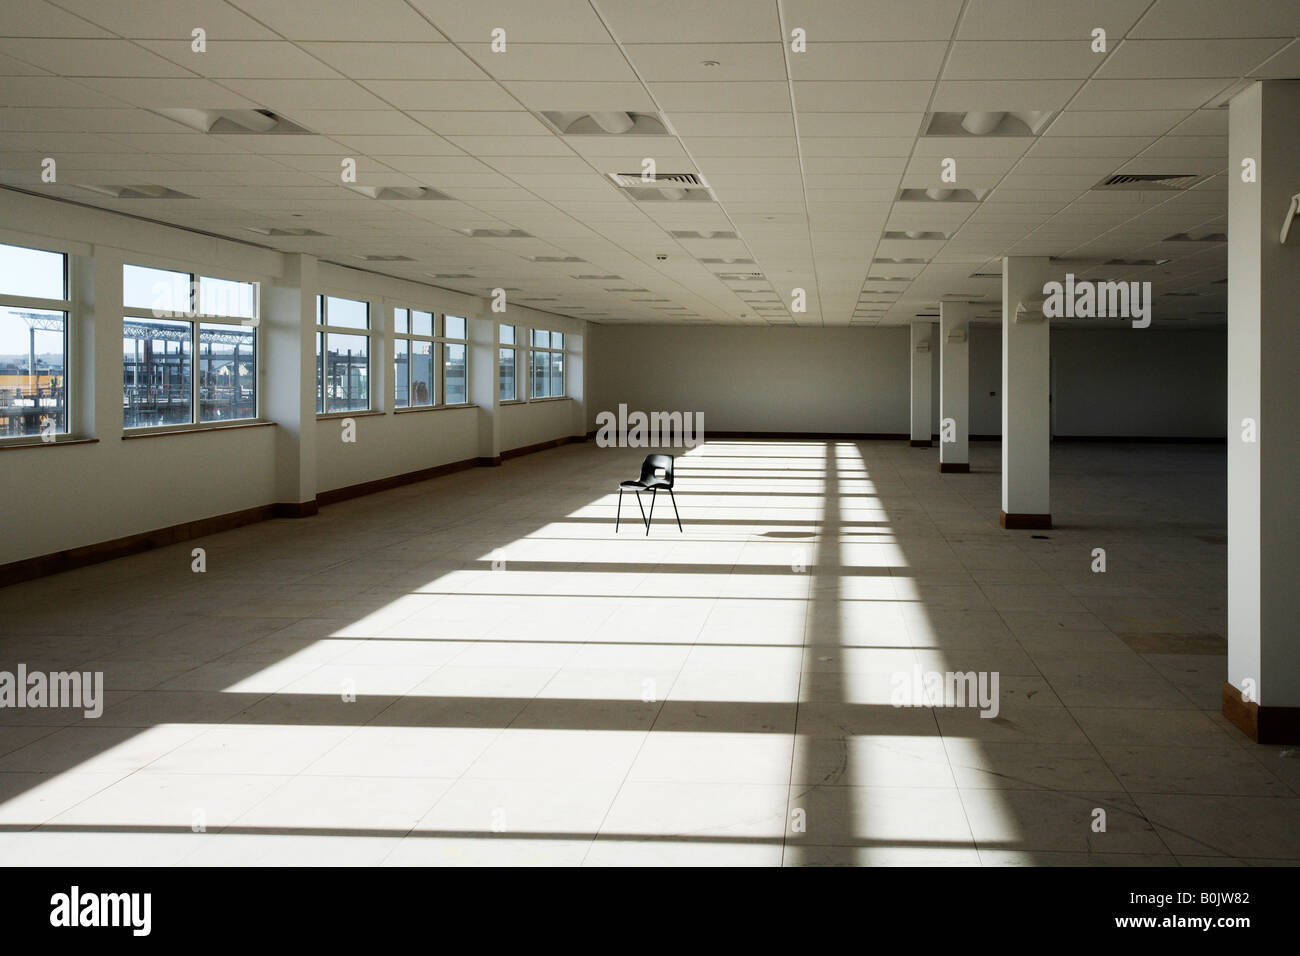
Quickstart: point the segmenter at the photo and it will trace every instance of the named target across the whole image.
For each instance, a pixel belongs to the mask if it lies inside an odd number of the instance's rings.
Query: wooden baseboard
[[[499,457],[502,461],[558,447],[572,443],[580,443],[586,440],[585,436],[577,435],[575,436],[567,436],[513,449],[502,451]]]
[[[967,462],[941,462],[939,464],[939,471],[942,473],[970,473],[970,464]]]
[[[905,433],[824,432],[754,431],[725,431],[708,429],[704,434],[704,440],[723,439],[754,440],[904,440],[910,437]]]
[[[916,439],[909,439],[910,447],[917,448],[927,448],[932,447],[932,439],[926,439],[920,440]]]
[[[495,458],[473,458],[322,492],[312,501],[275,503],[179,524],[67,550],[23,559],[0,566],[0,587],[108,561],[273,518],[302,518],[316,515],[322,506],[449,474],[474,467],[500,465],[503,459],[518,456],[583,439],[579,436],[513,450]]]
[[[1088,442],[1105,443],[1142,443],[1165,444],[1226,444],[1227,440],[1226,436],[1202,437],[1123,436],[1081,436],[1053,435],[1051,441],[1067,443],[1084,443]]]
[[[1254,741],[1261,744],[1291,744],[1300,743],[1300,707],[1279,707],[1261,706],[1256,702],[1244,700],[1240,691],[1228,681],[1222,684],[1222,714]]]
[[[0,566],[1,587],[140,553],[195,538],[218,533],[272,518],[279,505],[266,505],[205,518],[70,549],[23,559]]]
[[[335,489],[317,494],[316,501],[318,505],[323,506],[405,485],[435,478],[478,466],[479,458],[471,458]]]
[[[1051,514],[1035,514],[1013,513],[1009,514],[1003,511],[1000,518],[1001,527],[1010,530],[1024,529],[1029,530],[1043,530],[1052,528]]]
[[[480,457],[475,460],[478,467],[499,467],[502,463],[502,457],[500,455],[493,457]]]

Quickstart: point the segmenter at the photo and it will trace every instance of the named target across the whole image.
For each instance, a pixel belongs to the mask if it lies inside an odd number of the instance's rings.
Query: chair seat
[[[627,480],[620,482],[619,488],[629,490],[652,490],[660,488],[671,488],[670,483],[663,479],[654,479],[649,481],[643,482],[639,480]]]

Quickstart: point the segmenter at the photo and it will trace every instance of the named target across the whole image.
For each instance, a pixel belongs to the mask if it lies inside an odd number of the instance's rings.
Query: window
[[[435,405],[437,398],[434,357],[436,345],[433,335],[435,318],[433,312],[398,308],[394,311],[394,361],[395,407],[418,407]]]
[[[69,431],[67,374],[68,370],[68,317],[70,308],[67,273],[67,256],[61,253],[0,244],[0,438],[41,436],[51,438]]]
[[[370,321],[368,302],[318,294],[316,311],[317,317],[316,351],[317,355],[317,414],[370,409],[369,365]]]
[[[127,429],[247,420],[257,417],[257,357],[258,285],[253,283],[127,264],[123,270],[123,426]]]
[[[467,323],[464,317],[445,315],[443,319],[444,380],[445,386],[444,402],[449,405],[466,403],[468,399],[467,382]]]
[[[516,326],[501,324],[500,329],[499,368],[499,401],[515,401],[518,397],[516,374]]]
[[[562,333],[536,329],[532,331],[532,347],[530,355],[531,398],[556,398],[565,396],[565,371],[564,338]]]

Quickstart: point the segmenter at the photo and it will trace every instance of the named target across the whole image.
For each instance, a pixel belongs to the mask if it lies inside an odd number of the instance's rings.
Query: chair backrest
[[[664,470],[664,476],[662,480],[666,481],[668,487],[673,487],[674,473],[673,466],[675,456],[663,454],[650,454],[644,459],[641,470],[640,481],[646,482],[656,478],[656,470]]]

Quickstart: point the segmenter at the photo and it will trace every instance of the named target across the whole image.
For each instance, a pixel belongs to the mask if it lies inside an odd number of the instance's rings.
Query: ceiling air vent
[[[1226,234],[1221,232],[1214,232],[1201,235],[1193,236],[1188,233],[1179,233],[1166,238],[1164,241],[1169,242],[1226,242],[1227,238]]]
[[[140,185],[96,185],[82,184],[79,188],[113,198],[124,199],[192,199],[196,197],[159,185],[144,184]]]
[[[738,238],[736,233],[731,231],[721,231],[673,230],[669,233],[674,239],[695,240],[703,239],[718,240],[734,240]]]
[[[1125,173],[1110,176],[1092,188],[1096,190],[1184,190],[1205,178],[1196,174],[1147,174]]]
[[[937,241],[946,240],[951,237],[940,231],[910,230],[902,231],[886,231],[883,235],[883,239],[896,240],[916,240]]]
[[[703,264],[718,265],[754,265],[756,261],[751,258],[729,258],[707,257],[696,260]]]
[[[1130,259],[1117,258],[1106,261],[1104,264],[1114,266],[1143,267],[1152,267],[1162,265],[1172,261],[1168,258],[1154,259]]]
[[[468,229],[456,230],[472,238],[535,238],[530,234],[520,229],[502,228],[472,228]]]
[[[431,187],[413,186],[362,186],[347,184],[346,188],[372,199],[388,201],[451,200],[449,196]]]
[[[531,261],[538,263],[585,263],[587,260],[574,256],[539,255],[537,256],[529,257]]]
[[[256,134],[260,135],[289,134],[310,134],[310,131],[268,110],[262,109],[231,109],[227,110],[176,108],[155,110],[159,114],[203,133],[220,134]]]
[[[949,187],[932,187],[927,189],[913,188],[905,188],[899,191],[897,201],[908,202],[979,203],[992,191],[988,189],[961,189]]]
[[[410,257],[398,254],[368,254],[356,257],[368,262],[408,262],[415,261]]]
[[[321,237],[327,235],[312,229],[299,227],[281,228],[277,227],[246,227],[247,230],[268,237]]]
[[[717,278],[724,281],[742,282],[746,282],[764,278],[763,272],[726,272],[724,273],[716,273]]]
[[[658,114],[632,111],[542,111],[540,116],[561,135],[651,135],[660,136],[669,135],[664,123]]]
[[[644,176],[639,173],[610,173],[610,178],[617,186],[633,199],[639,201],[692,201],[713,202],[713,196],[708,186],[698,175],[691,173],[659,173],[652,176]]]

